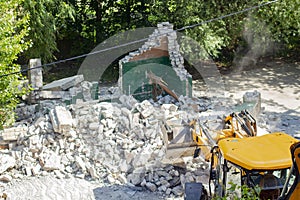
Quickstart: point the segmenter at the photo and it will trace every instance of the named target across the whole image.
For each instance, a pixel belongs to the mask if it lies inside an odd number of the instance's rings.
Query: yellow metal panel
[[[229,138],[223,139],[219,141],[218,145],[225,159],[246,169],[251,170],[269,170],[282,169],[291,167],[292,163],[290,151],[290,146],[298,141],[298,140],[284,133],[278,132],[261,136],[242,138]]]
[[[295,189],[291,195],[289,199],[290,200],[299,200],[300,196],[300,184],[298,183]]]
[[[300,196],[300,183],[296,178],[297,183],[293,183],[297,185],[296,186],[292,192],[289,198],[289,200],[299,200]],[[298,148],[296,149],[295,149],[294,153],[295,163],[297,167],[296,169],[299,171],[296,171],[297,175],[296,177],[298,177],[300,172],[299,173],[300,168],[299,170],[300,164],[300,157],[299,159],[300,149]]]

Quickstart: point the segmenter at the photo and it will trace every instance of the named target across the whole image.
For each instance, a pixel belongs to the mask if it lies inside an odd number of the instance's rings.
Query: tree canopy
[[[206,1],[186,0],[119,0],[115,1],[107,0],[73,0],[55,1],[41,0],[36,1],[30,0],[24,0],[23,7],[30,16],[29,24],[30,28],[30,34],[27,38],[32,44],[25,54],[26,58],[41,57],[44,62],[52,60],[56,58],[62,58],[89,52],[94,47],[106,39],[120,32],[137,28],[155,26],[159,22],[168,21],[174,24],[175,28],[179,28],[208,20],[232,13],[267,2],[266,0],[235,1],[213,0]],[[294,49],[299,47],[299,10],[300,0],[282,0],[259,8],[202,25],[185,31],[188,36],[199,42],[214,59],[222,58],[224,50],[234,53],[238,46],[245,45],[250,35],[253,37],[263,37],[263,32],[268,32],[267,37],[274,41],[283,45],[289,49]],[[246,30],[248,38],[244,39]]]
[[[18,72],[21,68],[15,64],[18,55],[26,50],[29,44],[29,43],[25,41],[25,37],[28,36],[29,27],[28,22],[29,16],[22,14],[23,8],[19,6],[22,0],[10,0],[6,1],[1,1],[0,4],[0,68],[0,74],[3,75],[10,73]],[[12,122],[13,118],[13,111],[18,102],[18,97],[25,93],[24,89],[20,88],[20,75],[16,74],[13,74],[9,76],[4,76],[0,77],[0,130],[6,123]]]

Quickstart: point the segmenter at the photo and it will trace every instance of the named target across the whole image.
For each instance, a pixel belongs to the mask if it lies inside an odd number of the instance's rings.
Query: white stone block
[[[61,156],[58,155],[53,152],[50,152],[46,157],[44,160],[44,164],[43,169],[47,171],[57,170],[62,168],[61,160]]]
[[[25,166],[25,172],[27,176],[32,176],[32,174],[31,167],[27,166],[26,168]]]
[[[40,174],[41,167],[40,164],[37,163],[33,168],[32,166],[32,173],[35,177],[36,176]]]
[[[90,130],[95,131],[99,129],[100,124],[97,122],[93,122],[95,123],[91,123],[88,125]]]
[[[94,166],[90,166],[88,169],[89,173],[93,179],[95,179],[99,178],[98,173],[97,175],[97,171]]]
[[[0,174],[1,174],[9,169],[14,167],[16,165],[16,161],[14,157],[4,154],[0,155]]]
[[[172,189],[170,188],[168,188],[165,193],[167,194],[165,195],[170,195],[172,191]]]
[[[84,161],[83,160],[80,156],[75,156],[75,162],[78,168],[79,168],[83,171],[87,170],[86,169],[86,166]]]
[[[177,186],[173,188],[172,191],[174,194],[174,195],[179,196],[181,196],[183,193],[183,188],[181,186]]]
[[[151,153],[149,152],[142,152],[144,153],[137,154],[134,159],[133,158],[132,165],[135,167],[144,166],[148,161],[151,157]]]
[[[37,94],[36,98],[41,99],[57,99],[70,98],[70,96],[68,92],[66,91],[44,91],[46,90],[37,92]]]
[[[118,175],[117,179],[123,184],[127,184],[127,180],[124,174],[122,173],[118,174]]]
[[[121,160],[119,166],[120,171],[123,172],[127,172],[131,167],[131,166],[127,164],[126,160]]]
[[[126,151],[125,149],[124,154],[127,164],[131,163],[131,161],[132,161],[136,154],[127,150]]]
[[[53,110],[50,111],[50,116],[54,131],[58,133],[65,134],[69,134],[67,133],[71,130],[73,123],[73,119],[70,112],[64,107],[60,106],[56,106]]]
[[[159,187],[158,190],[158,191],[165,192],[167,189],[168,188],[164,185],[163,185]]]

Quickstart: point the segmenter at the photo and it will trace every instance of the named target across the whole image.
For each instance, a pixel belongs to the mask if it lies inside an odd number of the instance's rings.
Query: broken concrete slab
[[[57,133],[66,134],[70,131],[73,125],[73,119],[70,112],[64,107],[60,106],[56,106],[53,110],[50,111],[50,117],[54,131]]]
[[[43,90],[50,90],[54,91],[61,90],[66,90],[77,85],[83,81],[84,81],[84,79],[83,75],[78,75],[74,76],[58,80],[52,82],[44,86],[43,85]]]
[[[157,190],[157,186],[154,184],[150,182],[148,182],[147,181],[146,186],[150,191],[155,192]]]

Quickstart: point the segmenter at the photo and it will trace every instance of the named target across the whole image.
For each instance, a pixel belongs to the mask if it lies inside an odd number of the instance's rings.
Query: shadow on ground
[[[165,199],[162,194],[157,193],[148,191],[148,190],[138,187],[131,187],[119,185],[114,185],[110,186],[96,187],[93,191],[95,198],[95,200],[103,200],[107,199],[112,200],[154,200]]]

